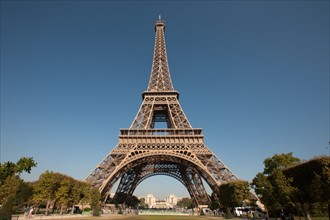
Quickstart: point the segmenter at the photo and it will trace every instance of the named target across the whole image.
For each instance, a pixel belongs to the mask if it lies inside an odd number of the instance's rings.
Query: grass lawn
[[[110,215],[106,216],[96,217],[91,217],[79,218],[82,220],[108,220],[106,219],[113,220],[199,220],[224,219],[221,217],[199,216],[183,216],[165,215]],[[63,220],[72,220],[75,218],[66,218],[68,219],[63,218]]]
[[[73,218],[75,217],[65,218],[66,217],[57,220],[224,220],[226,219],[222,217],[204,216],[185,216],[165,215],[109,215],[105,216],[97,217],[93,217]],[[330,218],[326,217],[312,217],[312,220],[327,220]],[[233,218],[230,220],[244,220],[241,218]],[[295,217],[295,220],[300,220],[299,217]],[[274,218],[270,218],[270,220],[277,220]],[[304,217],[301,217],[301,220],[305,220]]]

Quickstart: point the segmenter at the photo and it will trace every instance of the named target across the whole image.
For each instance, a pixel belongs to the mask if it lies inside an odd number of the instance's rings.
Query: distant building
[[[182,201],[182,197],[177,197],[173,194],[171,194],[162,201],[158,199],[154,198],[156,197],[151,194],[148,194],[145,198],[144,196],[145,202],[146,205],[147,203],[149,209],[150,208],[163,208],[161,209],[168,208],[172,208],[177,205],[177,201],[178,203],[181,199]]]
[[[148,194],[145,198],[145,203],[149,206],[147,207],[152,208],[156,206],[156,199],[152,194]]]
[[[171,194],[167,197],[166,197],[165,201],[173,206],[176,206],[178,202],[182,200],[182,197],[177,197],[173,194]]]

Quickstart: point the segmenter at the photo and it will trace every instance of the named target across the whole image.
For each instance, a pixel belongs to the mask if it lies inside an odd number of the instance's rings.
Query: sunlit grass
[[[165,215],[107,215],[109,216],[93,217],[85,217],[80,219],[83,220],[97,220],[95,219],[104,220],[108,219],[115,220],[201,220],[216,219],[220,219],[220,217],[200,216],[185,216]],[[69,218],[67,219],[63,218],[63,220],[69,220],[69,219],[73,220],[75,218]]]
[[[312,217],[311,216],[312,220],[329,220],[329,217]],[[303,219],[303,218],[302,217],[302,219]]]
[[[92,216],[88,217],[78,218],[73,217],[67,218],[64,217],[60,219],[63,220],[112,220],[213,220],[220,219],[224,220],[224,218],[222,217],[206,216],[190,216],[192,215],[186,216],[166,215],[105,215],[107,216],[96,217],[92,217]],[[312,217],[312,220],[328,220],[328,217]],[[244,219],[238,218],[234,218],[230,220],[242,220]],[[295,220],[299,220],[299,217],[295,217]],[[270,218],[270,220],[276,220],[276,218]],[[301,217],[301,220],[302,220],[306,219],[303,217]],[[54,220],[56,219],[55,217]]]

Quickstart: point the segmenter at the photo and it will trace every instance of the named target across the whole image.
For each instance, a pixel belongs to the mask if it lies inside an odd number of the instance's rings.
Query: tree
[[[22,172],[26,172],[30,173],[32,167],[36,167],[37,165],[37,163],[33,160],[32,156],[31,158],[27,157],[21,157],[17,163],[16,164],[12,162],[8,161],[2,164],[0,162],[0,186],[6,178],[12,175],[18,175],[22,173]]]
[[[139,207],[143,208],[147,208],[148,206],[145,202],[145,198],[140,198],[139,201]]]
[[[25,172],[30,173],[32,168],[32,167],[36,167],[37,165],[37,163],[33,160],[32,156],[31,158],[29,157],[21,157],[17,163],[16,164],[16,173],[21,174],[19,173]]]
[[[220,202],[218,196],[215,192],[214,192],[213,191],[210,197],[211,200],[210,205],[210,209],[212,210],[216,210],[220,208]]]
[[[128,207],[135,208],[137,207],[140,201],[139,200],[136,196],[132,195],[133,196],[130,196],[128,200],[127,199],[126,204]]]
[[[262,202],[267,208],[268,210],[272,210],[273,212],[293,206],[293,195],[297,190],[292,184],[293,179],[283,174],[283,170],[301,163],[301,161],[299,158],[293,157],[292,153],[286,154],[276,154],[272,157],[264,159],[264,165],[265,165],[263,173],[258,173],[252,181],[251,185],[252,187],[260,198]]]
[[[178,207],[190,209],[193,208],[193,203],[191,199],[192,198],[183,198],[183,199],[177,202],[177,205]]]
[[[100,214],[101,206],[100,208],[100,203],[101,195],[98,189],[93,187],[92,189],[91,187],[90,196],[90,205],[92,209],[93,215],[94,216],[99,216]]]
[[[39,179],[34,185],[34,190],[33,201],[38,204],[46,204],[46,212],[47,214],[51,205],[56,203],[61,205],[61,209],[60,212],[63,213],[65,207],[69,205],[72,206],[72,211],[74,211],[74,205],[79,203],[84,204],[89,203],[91,199],[91,187],[89,183],[77,180],[69,176],[58,173],[55,173],[51,171],[46,171],[40,175]]]
[[[264,170],[264,174],[268,174],[269,175],[275,172],[275,171],[282,170],[301,163],[301,161],[299,158],[293,157],[292,152],[285,154],[276,154],[270,158],[266,158],[264,161],[264,166],[265,164]]]
[[[0,209],[0,213],[3,214],[8,214],[10,215],[15,208],[19,208],[24,206],[28,204],[32,194],[32,184],[30,183],[26,183],[16,175],[11,175],[4,180],[0,188],[0,204],[2,204],[2,208]]]
[[[17,192],[15,197],[14,204],[17,208],[20,208],[30,206],[31,202],[32,204],[33,188],[33,184],[35,183],[20,181],[20,184]]]
[[[56,196],[57,201],[58,201],[60,205],[61,203],[61,207],[60,214],[64,213],[63,212],[63,208],[67,205],[72,201],[71,190],[73,186],[72,180],[68,178],[64,178],[60,183],[60,187],[57,190],[55,194]]]
[[[273,187],[271,183],[268,180],[266,175],[262,173],[258,173],[254,179],[252,181],[251,185],[254,190],[259,198],[261,199],[262,203],[268,207],[269,208],[268,206],[272,206],[271,205],[276,198],[274,194],[273,196],[272,190],[273,192]]]
[[[71,194],[73,206],[76,204],[83,204],[88,203],[89,199],[90,188],[91,188],[90,184],[86,182],[80,181],[76,181],[72,188],[72,192]],[[72,207],[72,211],[74,208],[75,207]]]
[[[326,157],[322,157],[316,158],[296,166],[283,170],[284,175],[292,179],[292,186],[297,188],[293,199],[299,209],[303,212],[305,216],[308,216],[310,212],[317,215],[322,216],[326,215],[330,216],[330,157]]]
[[[126,204],[126,203],[128,200],[130,195],[126,194],[128,193],[122,192],[118,192],[120,193],[116,193],[113,199],[115,204]]]
[[[55,173],[51,171],[46,171],[39,176],[39,179],[34,186],[34,191],[33,200],[34,202],[39,204],[41,203],[45,203],[46,205],[46,214],[48,213],[49,209],[50,206],[52,202],[55,202],[56,196],[56,192],[60,186],[61,180],[63,179],[63,175],[59,174],[60,173]]]
[[[69,176],[54,172],[50,171],[46,171],[40,175],[39,180],[34,184],[33,191],[34,191],[33,200],[38,206],[42,204],[46,206],[46,214],[47,214],[51,205],[59,204],[61,209],[60,208],[60,213],[63,213],[64,209],[71,205],[72,211],[74,211],[74,204],[86,204],[91,203],[96,204],[94,200],[97,200],[99,204],[100,196],[98,191],[92,190],[89,183],[77,180]]]
[[[18,205],[20,206],[26,203],[27,197],[32,192],[28,192],[29,189],[27,184],[24,184],[24,182],[19,176],[22,172],[26,172],[30,173],[31,169],[38,164],[31,158],[26,157],[22,157],[16,164],[12,162],[8,161],[2,164],[0,162],[0,203],[2,206],[0,210],[0,214],[11,214],[13,210],[13,205]]]
[[[8,161],[8,162],[3,163],[5,164],[0,164],[0,187],[6,179],[6,178],[11,176],[15,174],[16,166],[16,164],[12,162]]]
[[[296,190],[296,188],[291,185],[293,179],[285,176],[282,171],[278,170],[279,171],[276,171],[270,176],[268,178],[269,181],[272,186],[272,191],[271,191],[274,197],[273,204],[271,204],[272,208],[276,210],[284,209],[286,208],[293,207],[293,195]]]
[[[19,188],[21,180],[18,176],[14,175],[11,175],[4,180],[1,187],[0,188],[0,202],[2,205],[0,212],[0,214],[12,215],[11,214],[13,210],[12,209],[12,208],[14,204],[14,200]]]
[[[249,183],[246,181],[237,181],[228,183],[219,186],[219,196],[220,204],[224,206],[224,207],[228,207],[233,208],[233,207],[242,206],[242,204],[244,200],[249,198]]]

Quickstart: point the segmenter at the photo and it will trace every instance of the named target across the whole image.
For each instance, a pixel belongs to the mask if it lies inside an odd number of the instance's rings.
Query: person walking
[[[30,209],[30,207],[26,207],[25,210],[24,214],[25,214],[26,217],[28,217]]]
[[[33,212],[33,211],[34,210],[32,206],[29,211],[28,218],[32,218]]]

